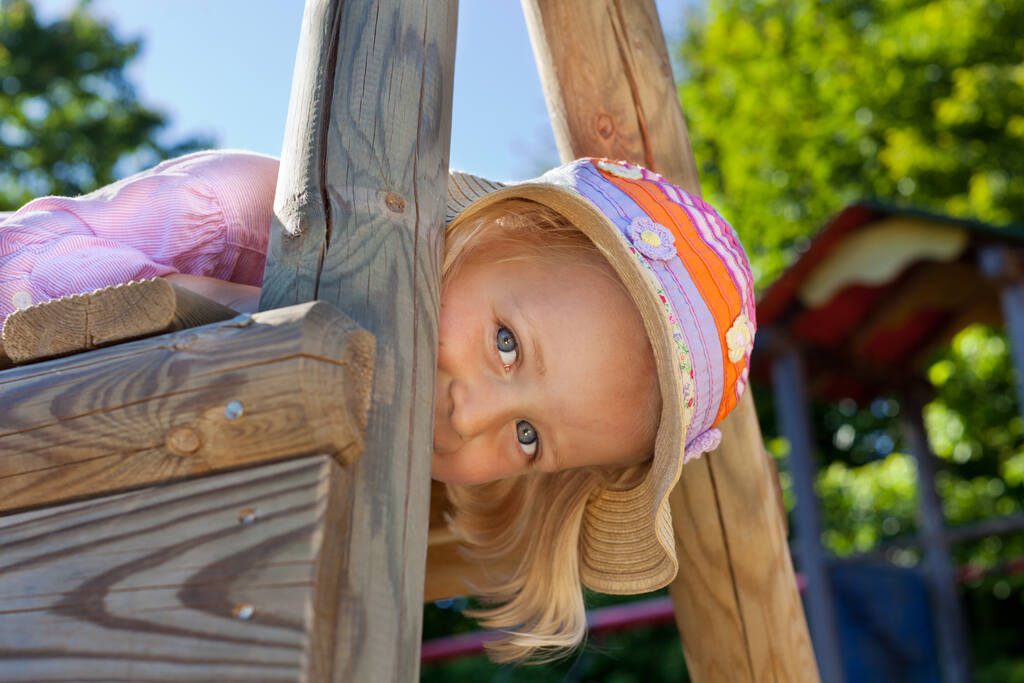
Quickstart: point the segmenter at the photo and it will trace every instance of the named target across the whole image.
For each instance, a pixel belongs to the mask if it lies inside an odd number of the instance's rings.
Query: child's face
[[[629,465],[641,462],[651,455],[660,405],[652,353],[638,312],[620,286],[595,265],[571,259],[528,259],[495,264],[479,257],[466,263],[446,281],[441,297],[432,469],[434,479],[459,484],[481,483],[520,474],[529,470],[552,471],[591,465]]]

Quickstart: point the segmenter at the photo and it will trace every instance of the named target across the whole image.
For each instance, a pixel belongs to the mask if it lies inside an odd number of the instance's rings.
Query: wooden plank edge
[[[117,343],[233,318],[238,312],[191,291],[179,287],[162,278],[155,278],[126,283],[45,301],[14,312],[6,319],[0,337],[6,354],[14,364],[21,364],[78,353]]]
[[[102,349],[85,354],[13,368],[0,375],[0,402],[10,407],[0,419],[0,512],[23,510],[319,452],[330,452],[341,465],[350,465],[362,451],[372,389],[375,339],[328,303],[313,302]],[[125,392],[114,391],[109,381],[96,386],[92,377],[117,375]],[[95,392],[76,401],[73,393],[95,386]],[[276,350],[280,358],[261,358],[265,346]],[[168,384],[162,394],[151,389],[163,381]],[[283,392],[292,398],[288,405],[280,405]],[[288,386],[281,387],[281,375],[288,377]],[[284,368],[272,376],[274,365]]]

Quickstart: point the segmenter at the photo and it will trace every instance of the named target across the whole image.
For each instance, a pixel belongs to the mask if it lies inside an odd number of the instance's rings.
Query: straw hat
[[[456,224],[495,202],[515,198],[535,201],[563,215],[595,243],[621,279],[642,316],[654,353],[663,403],[650,469],[640,484],[628,490],[601,489],[586,505],[580,536],[581,580],[587,587],[600,592],[621,594],[645,592],[664,586],[673,579],[678,569],[668,497],[685,462],[717,447],[722,434],[713,427],[733,409],[746,386],[755,326],[752,280],[747,257],[732,228],[711,206],[656,174],[634,164],[598,159],[579,159],[524,183],[500,184],[460,172],[449,175],[447,224]]]

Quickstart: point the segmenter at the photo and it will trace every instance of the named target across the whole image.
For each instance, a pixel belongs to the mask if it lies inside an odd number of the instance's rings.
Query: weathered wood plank
[[[430,602],[442,599],[473,594],[473,585],[483,585],[487,572],[496,570],[501,571],[500,567],[488,566],[466,559],[460,552],[457,537],[448,530],[444,515],[451,511],[443,483],[433,481],[431,487],[428,543],[423,602]]]
[[[352,561],[345,570],[339,614],[336,681],[408,681],[418,679],[428,508],[439,276],[449,146],[456,15],[455,0],[316,0],[307,2],[283,152],[261,308],[268,309],[316,297],[335,304],[377,337],[376,379],[364,457],[356,464],[350,529],[344,532]]]
[[[721,426],[723,439],[719,450],[684,467],[681,481],[670,498],[681,568],[672,589],[690,676],[697,681],[815,681],[818,676],[786,542],[785,523],[777,504],[776,483],[763,446],[750,391]],[[692,192],[699,193],[699,184],[656,10],[653,1],[619,2],[612,0],[522,0],[560,150],[564,160],[587,155],[625,159],[649,166]]]
[[[27,366],[16,367],[0,373],[0,510],[13,510],[134,487],[314,452],[332,453],[345,464],[360,454],[369,401],[373,359],[373,338],[330,305],[320,302],[267,312]]]
[[[344,547],[334,530],[345,525],[346,506],[341,499],[349,474],[328,456],[317,456],[0,518],[0,681],[330,681],[338,584],[335,566]]]
[[[85,294],[73,295],[45,302],[14,312],[5,321],[2,332],[3,349],[14,363],[23,363],[75,353],[129,340],[202,325],[232,318],[238,312],[160,278],[108,287]]]

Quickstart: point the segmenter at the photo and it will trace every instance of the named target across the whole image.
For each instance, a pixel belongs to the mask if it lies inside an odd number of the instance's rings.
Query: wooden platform
[[[329,456],[306,458],[19,514],[0,517],[0,681],[12,683],[47,680],[106,681],[328,681],[333,679],[334,614],[338,601],[341,542],[335,530],[345,527],[344,470]]]

